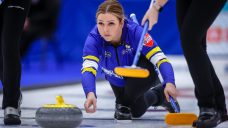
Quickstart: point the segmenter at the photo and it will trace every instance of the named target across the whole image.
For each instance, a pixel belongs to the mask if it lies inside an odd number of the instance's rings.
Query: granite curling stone
[[[62,96],[56,96],[56,99],[57,103],[55,104],[49,104],[45,105],[37,110],[36,112],[35,119],[38,125],[44,128],[73,128],[78,127],[81,123],[83,118],[82,111],[77,107],[73,105],[67,104],[65,104],[63,99]]]

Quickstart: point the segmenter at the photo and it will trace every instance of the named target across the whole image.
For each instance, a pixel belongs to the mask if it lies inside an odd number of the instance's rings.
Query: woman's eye
[[[100,22],[98,24],[102,26],[104,24]]]
[[[109,23],[110,26],[115,25],[112,21],[111,23]]]

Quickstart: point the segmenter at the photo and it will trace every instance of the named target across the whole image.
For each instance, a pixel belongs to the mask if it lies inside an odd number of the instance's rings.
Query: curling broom
[[[145,24],[146,25],[144,25],[142,34],[141,35],[140,41],[139,41],[135,57],[134,56],[133,64],[130,66],[116,67],[114,70],[116,74],[121,76],[128,77],[145,78],[149,76],[149,71],[146,69],[136,66],[138,61],[141,54],[142,46],[143,48],[144,37],[148,29],[149,22],[147,20]],[[133,21],[138,24],[138,22],[136,18],[135,14],[131,14],[131,16],[130,16]]]
[[[180,113],[180,111],[176,105],[173,98],[170,95],[170,100],[171,104],[175,111],[175,113],[169,113],[165,115],[165,119],[164,119],[166,124],[171,125],[192,125],[193,121],[197,119],[197,115],[193,113]]]

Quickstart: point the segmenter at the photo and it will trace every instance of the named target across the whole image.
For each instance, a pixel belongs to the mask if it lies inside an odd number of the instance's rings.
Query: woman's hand
[[[176,102],[177,98],[177,91],[175,85],[171,83],[166,83],[165,90],[164,88],[164,93],[166,97],[166,99],[169,103],[169,100],[170,102],[169,97],[172,96]]]
[[[145,14],[142,21],[141,25],[144,25],[147,19],[149,22],[149,26],[148,30],[151,30],[152,28],[158,21],[159,10],[166,4],[168,0],[156,0],[155,4],[154,1],[155,0],[151,0],[150,6],[149,8]]]
[[[149,26],[148,30],[151,30],[153,26],[157,23],[158,19],[159,11],[158,13],[158,9],[157,11],[154,7],[150,7],[152,8],[149,8],[143,18],[141,25],[144,25],[147,19],[149,22]]]
[[[88,113],[92,113],[96,112],[96,105],[97,101],[94,93],[93,92],[89,92],[87,95],[87,98],[84,104],[85,111]]]

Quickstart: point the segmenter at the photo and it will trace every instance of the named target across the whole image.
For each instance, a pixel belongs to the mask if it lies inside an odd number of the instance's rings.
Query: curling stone
[[[73,105],[67,104],[65,104],[63,99],[62,96],[56,96],[56,99],[57,103],[55,104],[49,104],[45,105],[37,110],[36,112],[35,119],[38,125],[44,128],[74,128],[80,125],[82,121],[82,117],[83,118],[81,110],[77,107]]]

